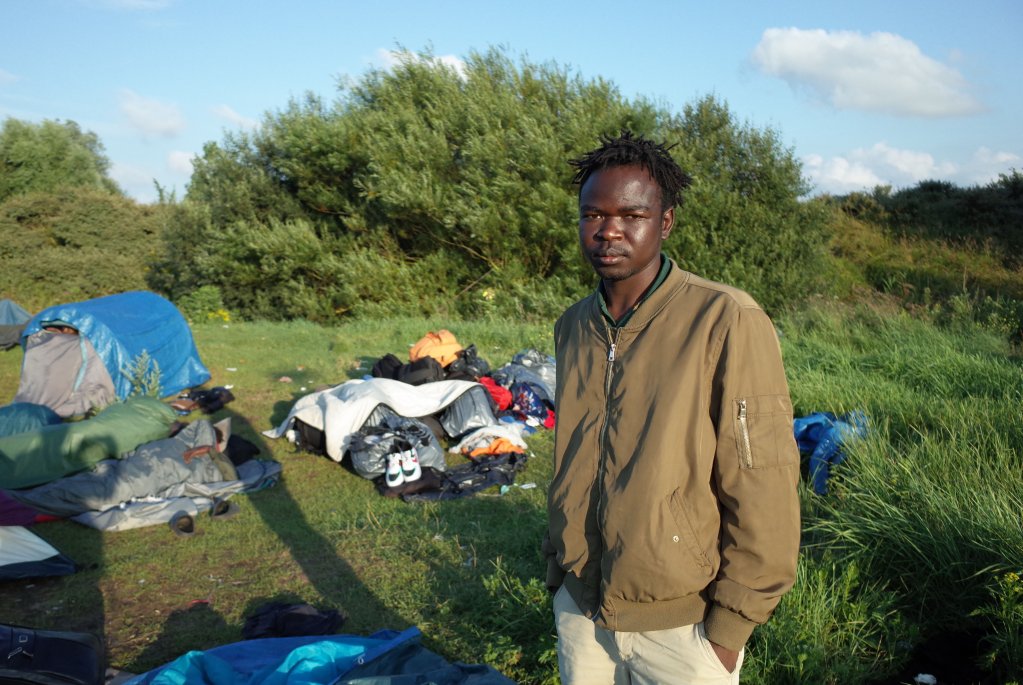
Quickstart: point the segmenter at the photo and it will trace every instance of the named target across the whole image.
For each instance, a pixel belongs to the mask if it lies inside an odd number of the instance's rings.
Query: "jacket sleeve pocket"
[[[733,403],[733,424],[740,469],[759,469],[798,464],[799,457],[793,434],[793,411],[790,398],[786,395],[763,395],[737,398]]]

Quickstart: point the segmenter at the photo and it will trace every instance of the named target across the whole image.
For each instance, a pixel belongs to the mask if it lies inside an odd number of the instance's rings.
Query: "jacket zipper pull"
[[[609,362],[613,362],[615,359],[616,343],[611,343],[609,348],[608,359]]]
[[[743,443],[744,458],[747,468],[753,469],[752,452],[750,442],[747,412],[747,400],[742,398],[739,402],[739,407],[738,418],[740,426]]]

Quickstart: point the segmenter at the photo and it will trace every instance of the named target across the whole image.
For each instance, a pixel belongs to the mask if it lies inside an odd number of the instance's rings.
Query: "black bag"
[[[403,382],[413,385],[420,385],[427,382],[439,381],[445,379],[445,373],[444,369],[437,360],[432,357],[427,356],[401,366],[397,373],[396,379]]]
[[[97,637],[86,633],[39,630],[0,623],[0,685],[103,685],[105,678],[105,668],[102,648]]]
[[[446,367],[446,379],[451,380],[463,380],[476,381],[491,371],[488,362],[479,356],[475,344],[471,344],[458,352],[455,360]]]
[[[322,455],[326,455],[326,440],[324,431],[313,427],[297,418],[295,418],[292,426],[295,432],[296,437],[295,442],[297,449]]]
[[[393,380],[398,380],[398,372],[402,365],[401,360],[393,354],[388,353],[376,361],[371,370],[371,376],[378,378],[385,378]]]
[[[275,602],[261,605],[252,616],[246,617],[243,629],[243,638],[247,640],[265,638],[318,635],[329,635],[335,633],[338,627],[344,622],[345,618],[339,611],[332,609],[321,611],[308,604],[302,603],[291,604]]]

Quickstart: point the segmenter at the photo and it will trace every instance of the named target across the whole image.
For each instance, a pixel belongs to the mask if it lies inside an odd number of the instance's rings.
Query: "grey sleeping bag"
[[[198,486],[208,483],[237,480],[237,476],[228,459],[216,452],[216,434],[209,420],[198,420],[188,425],[174,436],[144,444],[120,458],[100,461],[92,470],[65,477],[33,488],[7,492],[15,499],[44,513],[64,517],[73,516],[88,511],[102,511],[139,498],[156,498],[163,499],[195,495],[206,496],[210,490]],[[198,448],[211,448],[202,454],[188,457],[189,452]]]

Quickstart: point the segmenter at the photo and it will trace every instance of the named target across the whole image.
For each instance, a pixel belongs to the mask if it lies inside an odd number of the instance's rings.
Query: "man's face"
[[[606,281],[626,281],[639,274],[653,279],[660,267],[661,244],[669,235],[673,224],[674,208],[663,211],[659,186],[648,172],[641,166],[621,166],[603,169],[593,173],[581,187],[579,199],[579,235],[583,252],[599,276]]]

